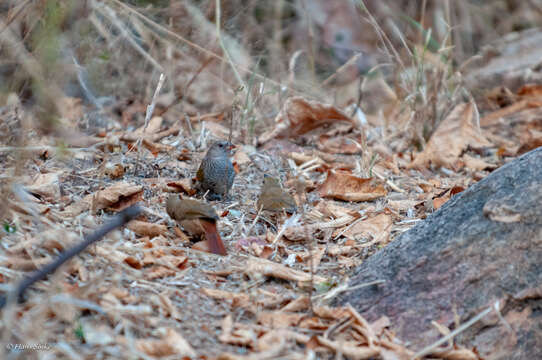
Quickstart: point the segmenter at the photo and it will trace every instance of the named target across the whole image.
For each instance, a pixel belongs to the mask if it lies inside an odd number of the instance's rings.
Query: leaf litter
[[[541,145],[539,88],[535,85],[520,89],[507,107],[488,113],[477,122],[477,112],[472,103],[457,104],[435,130],[423,151],[416,153],[395,134],[375,137],[373,131],[386,126],[400,135],[401,104],[389,105],[387,118],[369,115],[365,124],[347,115],[350,110],[299,96],[288,97],[269,129],[258,137],[259,146],[243,145],[234,156],[238,173],[229,201],[213,204],[221,215],[219,227],[231,255],[219,257],[200,250],[165,213],[165,200],[172,191],[195,196],[193,177],[209,142],[230,136],[225,111],[187,117],[187,125],[166,115],[152,117],[148,125],[133,129],[125,126],[146,111],[141,101],[121,106],[120,118],[88,135],[80,134],[87,148],[69,148],[73,156],[66,158],[53,139],[28,139],[48,147],[27,152],[23,165],[17,157],[2,157],[3,169],[13,183],[25,184],[23,190],[11,191],[5,182],[2,186],[13,194],[5,205],[4,228],[2,235],[3,252],[0,258],[0,281],[5,286],[46,263],[115,213],[138,201],[145,207],[144,215],[76,257],[58,273],[35,285],[26,302],[3,313],[4,322],[11,326],[10,340],[40,343],[52,343],[62,339],[55,351],[57,356],[77,353],[79,358],[110,357],[260,359],[282,357],[286,358],[331,357],[339,354],[354,359],[408,359],[415,351],[395,337],[385,316],[370,324],[352,306],[333,307],[331,301],[339,289],[348,292],[348,276],[361,262],[477,180],[515,156]],[[299,214],[260,214],[255,207],[264,172],[281,179],[284,188],[296,196]],[[446,359],[477,359],[474,351],[456,346],[435,350],[431,356]],[[78,121],[87,110],[76,98],[62,98],[68,118]],[[504,209],[487,209],[488,214],[501,222],[520,221]],[[14,109],[0,114],[5,121],[18,116]],[[2,148],[12,144],[3,140]]]

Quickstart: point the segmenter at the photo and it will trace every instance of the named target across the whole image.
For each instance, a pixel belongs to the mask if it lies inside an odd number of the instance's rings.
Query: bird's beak
[[[230,144],[230,147],[229,145],[228,150],[230,150],[230,151],[236,148],[236,146],[232,144]]]

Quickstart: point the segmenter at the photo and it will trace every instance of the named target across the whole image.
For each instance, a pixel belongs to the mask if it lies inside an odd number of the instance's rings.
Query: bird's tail
[[[208,221],[202,221],[205,233],[205,235],[210,251],[215,254],[222,255],[227,255],[227,252],[220,236],[217,231],[217,228],[215,223]]]

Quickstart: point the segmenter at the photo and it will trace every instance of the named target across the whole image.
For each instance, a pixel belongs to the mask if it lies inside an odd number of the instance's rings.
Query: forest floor
[[[347,282],[357,265],[429,215],[454,196],[505,163],[542,144],[542,86],[525,83],[510,90],[505,84],[496,90],[438,107],[441,117],[427,141],[412,141],[424,128],[413,125],[417,115],[393,88],[380,79],[369,80],[373,94],[387,94],[375,103],[382,111],[365,114],[358,100],[339,104],[294,89],[268,96],[254,86],[224,95],[220,86],[215,86],[219,65],[214,63],[179,79],[192,103],[180,109],[172,107],[179,100],[171,89],[162,89],[156,100],[151,97],[158,82],[157,75],[146,85],[150,95],[136,99],[121,95],[101,106],[67,94],[53,100],[63,117],[53,131],[35,126],[36,113],[23,106],[17,94],[9,97],[0,109],[0,184],[5,195],[1,214],[0,282],[4,291],[18,279],[46,264],[113,217],[116,212],[138,202],[143,208],[142,216],[83,251],[46,280],[34,284],[25,303],[6,307],[2,313],[3,355],[24,358],[30,350],[18,350],[8,344],[46,344],[49,348],[37,356],[82,359],[107,358],[140,358],[305,359],[310,358],[409,359],[420,349],[395,337],[385,313],[375,323],[368,323],[353,307],[334,307],[336,295],[351,290]],[[217,139],[230,139],[237,146],[233,159],[237,173],[229,199],[211,202],[220,217],[218,226],[229,255],[219,256],[196,250],[188,234],[167,216],[164,200],[173,193],[202,198],[195,192],[194,175],[209,145]],[[259,212],[256,206],[264,174],[276,177],[297,202],[298,210],[295,214]],[[477,351],[456,345],[437,350],[442,359],[478,359]],[[195,109],[213,97],[222,99],[222,108]],[[275,109],[255,129],[249,122],[269,109]],[[157,106],[145,125],[146,106],[153,103]],[[499,71],[491,64],[479,69]]]

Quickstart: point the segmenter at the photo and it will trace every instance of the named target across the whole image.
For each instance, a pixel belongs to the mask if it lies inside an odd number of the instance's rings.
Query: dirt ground
[[[542,144],[540,88],[535,47],[520,46],[540,42],[538,29],[496,40],[515,29],[512,21],[495,29],[472,16],[469,29],[462,19],[457,28],[471,30],[481,44],[456,40],[465,34],[446,33],[433,15],[443,12],[456,22],[465,11],[486,12],[490,21],[503,4],[477,6],[465,1],[446,9],[430,1],[423,10],[397,2],[386,7],[369,2],[367,10],[323,2],[279,1],[273,6],[256,1],[223,2],[221,32],[215,31],[216,2],[85,1],[77,3],[67,1],[13,2],[0,6],[0,52],[6,52],[0,75],[4,85],[0,97],[0,185],[4,201],[0,207],[0,290],[6,294],[20,279],[48,263],[130,205],[141,204],[142,216],[87,248],[45,280],[37,282],[26,292],[25,301],[2,309],[2,358],[77,359],[137,358],[258,359],[413,359],[419,350],[395,337],[386,315],[370,324],[353,308],[332,306],[337,294],[349,291],[348,279],[357,266],[454,196],[508,161]],[[198,250],[193,238],[166,215],[165,200],[173,192],[202,199],[195,189],[194,176],[209,145],[219,139],[229,139],[237,146],[233,159],[237,174],[228,199],[210,202],[220,216],[218,226],[229,254],[223,257]],[[258,211],[256,206],[265,173],[278,179],[297,201],[297,213]],[[477,351],[455,344],[429,352],[424,358],[478,359]],[[391,8],[433,34],[393,18],[405,38],[392,36],[393,24],[382,21]],[[523,21],[529,9],[520,4],[509,12],[516,23]]]

